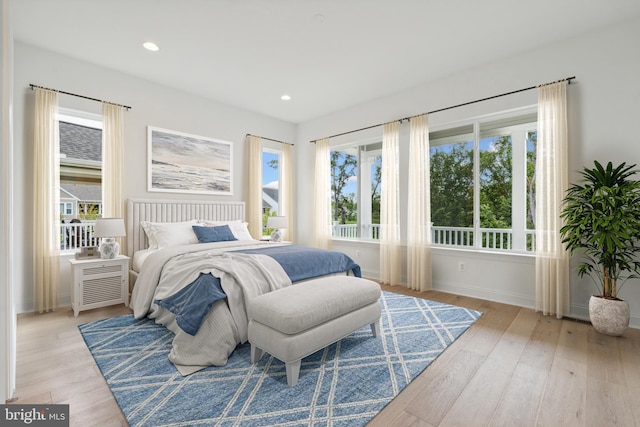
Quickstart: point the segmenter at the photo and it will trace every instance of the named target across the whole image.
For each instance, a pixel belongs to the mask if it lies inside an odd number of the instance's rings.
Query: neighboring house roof
[[[277,199],[278,201],[278,189],[276,188],[262,187],[263,195],[262,199],[263,201],[263,209],[268,207],[273,209],[273,208],[277,209],[278,204]]]
[[[62,189],[63,185],[61,185],[60,192],[59,196],[61,200],[71,199],[75,199],[77,200],[78,198],[68,191],[63,188]]]
[[[68,158],[96,161],[101,162],[102,130],[71,123],[59,121],[60,141],[60,153]]]
[[[102,198],[102,189],[100,185],[76,184],[71,184],[65,183],[61,185],[61,192],[65,191],[80,201],[85,202],[101,202]]]

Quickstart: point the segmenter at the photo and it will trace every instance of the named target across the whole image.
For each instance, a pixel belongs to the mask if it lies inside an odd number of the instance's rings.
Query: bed
[[[127,205],[127,250],[133,260],[130,275],[133,286],[131,304],[135,318],[149,317],[171,330],[175,335],[169,358],[184,376],[211,365],[222,366],[237,346],[247,341],[248,319],[246,309],[248,301],[253,297],[303,281],[326,275],[349,274],[360,276],[360,268],[353,260],[343,253],[287,244],[263,242],[252,238],[244,221],[244,202],[226,202],[151,200],[130,199]]]

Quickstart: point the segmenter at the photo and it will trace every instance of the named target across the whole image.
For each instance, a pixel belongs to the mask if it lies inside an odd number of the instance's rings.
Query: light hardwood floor
[[[419,293],[396,287],[383,287],[383,289],[479,310],[485,314],[372,420],[370,426],[563,426],[640,426],[640,330],[629,329],[623,337],[616,338],[597,334],[589,324],[541,315],[529,309],[433,291]],[[18,320],[17,403],[69,403],[71,426],[127,426],[126,422],[83,341],[77,328],[77,324],[130,312],[121,305],[83,312],[76,319],[70,309],[39,315],[21,315]]]

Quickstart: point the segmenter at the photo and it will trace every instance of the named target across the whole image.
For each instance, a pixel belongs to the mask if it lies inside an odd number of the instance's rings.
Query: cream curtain
[[[60,199],[59,166],[58,93],[57,92],[36,88],[34,135],[34,244],[35,308],[40,313],[55,309],[57,304],[59,281],[60,209],[59,204]]]
[[[279,215],[285,216],[287,220],[287,227],[284,231],[283,236],[284,240],[290,241],[294,241],[294,227],[295,225],[293,215],[293,193],[292,184],[293,180],[292,163],[292,146],[288,144],[283,144],[283,149],[282,153],[280,170],[281,176],[281,188],[279,191],[279,198],[280,210]]]
[[[122,194],[123,180],[122,172],[124,161],[124,116],[125,108],[120,106],[104,102],[102,103],[103,115],[102,148],[102,192],[103,214],[103,218],[124,218],[124,202]],[[117,238],[120,247],[125,249],[119,252],[126,253],[125,239],[121,238]]]
[[[401,273],[401,252],[399,226],[399,189],[398,168],[399,122],[384,124],[383,133],[381,179],[381,210],[380,251],[380,276],[383,284],[396,285],[400,283]]]
[[[422,291],[432,289],[431,249],[430,176],[429,138],[428,118],[426,114],[411,118],[410,123],[410,138],[408,199],[407,246],[407,287],[414,290]]]
[[[330,152],[330,146],[329,139],[325,138],[316,142],[316,146],[314,196],[314,223],[315,243],[316,247],[327,249],[330,247],[331,233],[331,203]]]
[[[543,86],[538,89],[538,133],[536,159],[536,310],[548,314],[554,314],[559,318],[569,313],[569,272],[568,255],[562,243],[559,231],[562,226],[560,217],[562,200],[568,187],[568,166],[567,147],[568,143],[566,93],[566,81]]]
[[[263,220],[262,215],[263,211],[262,204],[262,153],[261,138],[250,134],[247,138],[249,143],[249,166],[247,211],[246,218],[248,225],[248,230],[254,239],[261,239],[263,234]]]

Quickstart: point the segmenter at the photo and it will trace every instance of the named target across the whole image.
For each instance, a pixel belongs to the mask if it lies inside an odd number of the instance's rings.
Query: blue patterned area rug
[[[364,426],[448,346],[475,322],[483,313],[463,308],[383,291],[381,336],[373,339],[369,325],[329,347],[303,359],[298,384],[288,388],[284,364],[266,354],[255,366],[250,363],[250,347],[248,343],[237,348],[225,367],[211,367],[186,377],[181,376],[168,359],[173,333],[147,319],[135,321],[131,314],[84,324],[78,328],[124,414],[131,426],[181,426],[204,425],[229,426]]]

